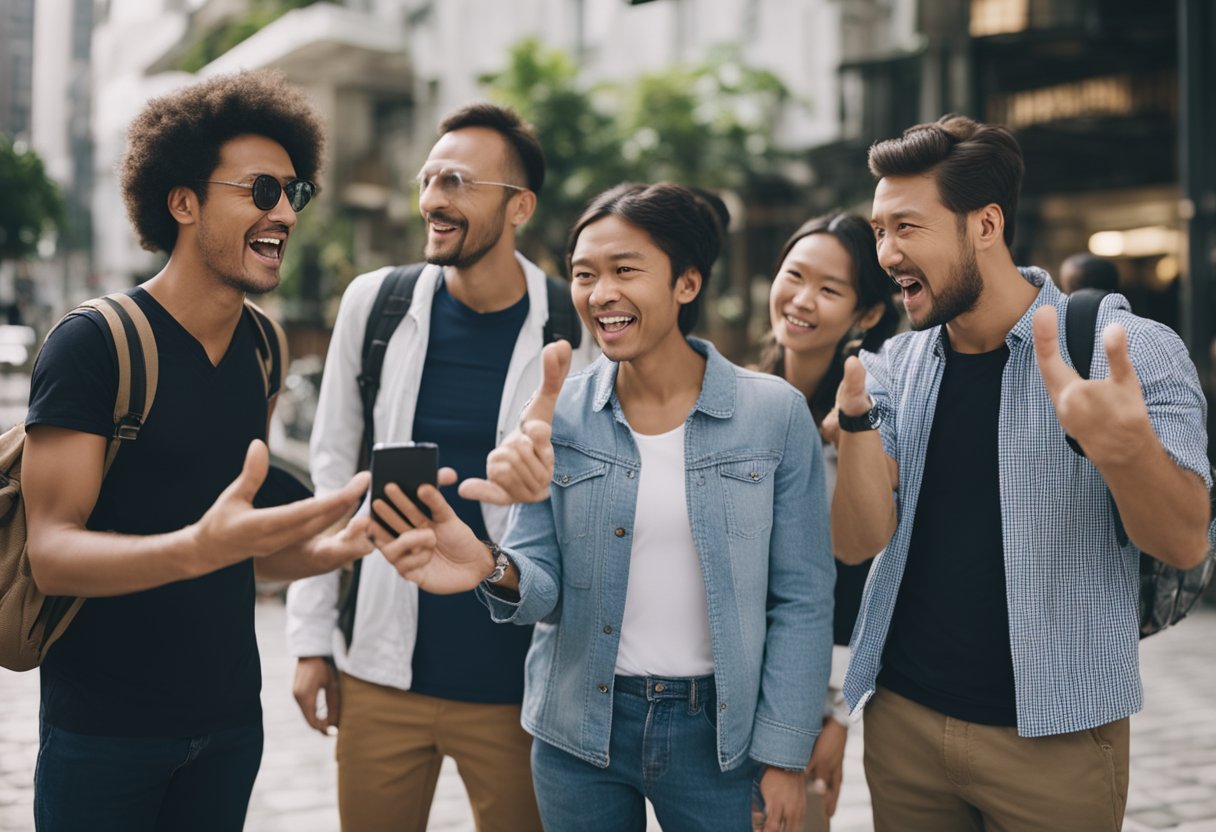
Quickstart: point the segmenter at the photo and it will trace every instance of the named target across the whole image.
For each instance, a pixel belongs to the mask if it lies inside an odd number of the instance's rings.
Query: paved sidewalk
[[[1132,720],[1131,789],[1124,832],[1171,830],[1178,832],[1216,832],[1216,610],[1204,610],[1180,626],[1143,643],[1142,660],[1147,702],[1145,711]],[[257,627],[263,657],[266,752],[253,796],[247,828],[253,832],[336,832],[334,739],[322,737],[307,728],[289,695],[293,661],[285,655],[282,606],[275,600],[265,600],[257,608]],[[38,674],[16,674],[0,670],[0,831],[32,832],[32,774],[37,751]],[[833,824],[833,832],[870,832],[869,806],[861,766],[859,733],[849,740],[842,800]],[[440,778],[429,827],[437,832],[472,832],[473,825],[460,779],[449,760]]]

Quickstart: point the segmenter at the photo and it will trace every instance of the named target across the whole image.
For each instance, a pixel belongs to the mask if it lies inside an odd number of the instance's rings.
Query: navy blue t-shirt
[[[252,560],[245,560],[206,575],[126,595],[88,599],[41,666],[41,703],[46,722],[70,732],[107,736],[193,736],[259,723],[261,674],[254,627],[255,584]],[[159,379],[154,402],[137,440],[122,447],[102,485],[87,529],[137,535],[167,534],[197,521],[242,469],[248,444],[265,436],[268,406],[255,343],[255,325],[246,311],[221,362],[213,365],[202,344],[141,287],[130,293],[147,317],[157,343]],[[105,436],[111,435],[118,366],[98,313],[69,319],[48,338],[33,372],[27,427],[50,426]]]
[[[478,314],[452,297],[441,280],[434,297],[427,353],[422,375],[413,428],[413,439],[438,444],[440,465],[453,467],[462,479],[486,476],[486,457],[496,445],[497,420],[509,362],[529,307],[527,295],[506,310]],[[517,704],[522,702],[525,657],[531,641],[532,627],[494,624],[487,610],[472,591],[453,595],[436,595],[420,590],[418,633],[412,660],[414,692],[452,700],[490,704]],[[441,490],[459,517],[482,539],[488,538],[479,502],[461,499],[454,485]]]

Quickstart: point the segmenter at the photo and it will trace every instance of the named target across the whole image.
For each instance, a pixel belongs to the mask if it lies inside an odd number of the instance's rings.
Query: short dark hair
[[[686,335],[693,330],[699,317],[700,302],[712,268],[721,250],[724,226],[729,220],[729,212],[719,198],[714,205],[689,189],[674,183],[643,184],[623,183],[593,198],[571,230],[567,245],[566,261],[569,268],[577,241],[582,231],[592,223],[609,216],[616,216],[646,232],[654,242],[668,257],[671,264],[673,282],[689,268],[696,268],[702,277],[702,286],[696,297],[680,309],[678,323],[681,332]]]
[[[480,127],[492,130],[500,134],[512,150],[515,162],[519,167],[518,172],[526,182],[529,189],[539,195],[545,179],[546,165],[544,153],[533,127],[525,121],[512,109],[486,102],[477,102],[465,106],[447,115],[439,124],[438,136],[465,128]]]
[[[1022,151],[1012,133],[1005,126],[984,124],[958,114],[947,114],[935,122],[916,125],[905,130],[901,138],[877,142],[869,150],[869,169],[876,178],[933,173],[942,203],[955,214],[963,215],[993,203],[999,206],[1004,216],[1004,240],[1007,246],[1012,246],[1015,228],[1015,215],[1024,169]]]
[[[776,274],[798,241],[814,234],[827,234],[839,243],[849,256],[853,271],[852,279],[858,297],[857,309],[868,309],[880,304],[884,310],[878,322],[863,334],[860,342],[851,342],[853,335],[848,333],[837,345],[831,365],[808,402],[817,422],[822,420],[834,405],[837,388],[842,380],[845,358],[859,349],[877,352],[898,327],[900,319],[893,295],[894,284],[877,259],[873,230],[869,222],[860,216],[837,211],[807,220],[786,241],[778,256],[774,269]],[[773,338],[768,344],[760,360],[759,368],[774,375],[784,375],[784,350]]]
[[[1118,292],[1119,286],[1119,273],[1115,264],[1108,260],[1086,253],[1080,253],[1068,257],[1061,266],[1061,279],[1066,268],[1070,265],[1077,270],[1079,278],[1075,286],[1069,287],[1070,291],[1085,288],[1094,288],[1110,293]]]
[[[220,76],[151,100],[129,127],[127,151],[120,168],[121,189],[129,217],[145,250],[171,252],[177,240],[178,224],[166,208],[169,191],[176,186],[189,186],[203,202],[206,197],[206,185],[198,180],[207,179],[219,164],[222,144],[242,135],[259,135],[275,141],[285,149],[300,179],[315,180],[321,165],[325,137],[321,121],[307,98],[277,71],[255,71]]]

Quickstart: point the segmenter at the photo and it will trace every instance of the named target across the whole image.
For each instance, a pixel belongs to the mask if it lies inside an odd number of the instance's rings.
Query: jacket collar
[[[732,417],[735,409],[736,385],[735,367],[721,355],[710,342],[688,336],[687,341],[691,347],[708,360],[701,390],[693,409],[715,418],[727,419]],[[615,381],[619,364],[602,356],[591,369],[595,377],[593,411],[598,412],[615,399]],[[614,411],[618,409],[618,405],[614,404]]]

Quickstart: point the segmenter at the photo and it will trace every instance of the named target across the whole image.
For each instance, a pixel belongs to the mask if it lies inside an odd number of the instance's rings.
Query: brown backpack
[[[46,595],[39,590],[33,579],[26,549],[27,529],[21,490],[21,470],[25,436],[25,424],[18,424],[0,436],[0,667],[23,672],[39,665],[52,645],[63,635],[85,599]],[[118,386],[113,414],[115,429],[108,444],[103,475],[108,472],[123,442],[135,441],[154,401],[159,370],[156,342],[147,317],[128,293],[116,293],[82,303],[60,321],[92,311],[100,313],[109,330],[118,364]],[[259,333],[258,352],[268,399],[280,390],[285,372],[286,340],[281,327],[248,301]]]

